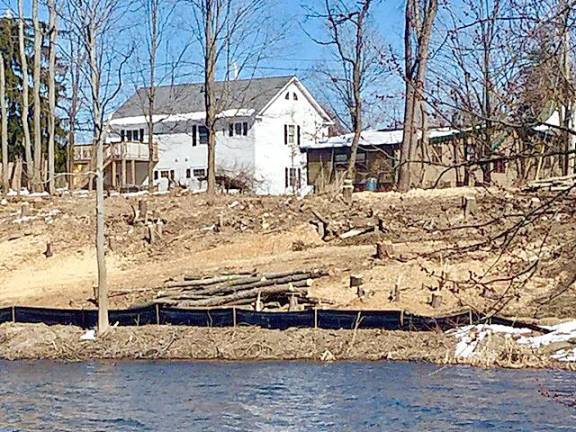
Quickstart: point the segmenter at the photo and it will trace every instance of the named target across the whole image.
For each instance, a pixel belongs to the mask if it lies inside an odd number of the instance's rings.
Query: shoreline
[[[556,361],[541,351],[532,350],[518,345],[512,341],[495,337],[487,342],[479,356],[458,359],[454,354],[456,339],[444,333],[431,331],[339,330],[305,329],[271,330],[252,327],[217,328],[166,326],[116,327],[102,337],[95,340],[79,340],[86,332],[77,326],[49,326],[42,324],[18,324],[8,323],[0,325],[0,359],[9,361],[22,360],[52,360],[70,362],[95,361],[171,360],[176,361],[304,361],[323,362],[346,361],[416,361],[436,364],[441,366],[464,365],[488,368],[514,368],[576,370],[576,364]]]

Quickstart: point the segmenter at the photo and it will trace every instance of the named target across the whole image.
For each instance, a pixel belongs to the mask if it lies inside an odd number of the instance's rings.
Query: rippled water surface
[[[404,363],[337,363],[328,365],[305,363],[175,363],[161,362],[68,364],[45,362],[0,363],[0,431],[332,431],[483,431],[576,431],[576,409],[567,408],[539,395],[538,387],[561,391],[576,389],[576,375],[564,372],[487,370]]]

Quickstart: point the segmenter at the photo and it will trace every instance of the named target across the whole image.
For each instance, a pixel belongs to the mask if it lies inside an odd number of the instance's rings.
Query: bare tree
[[[217,77],[230,78],[231,70],[235,69],[233,80],[241,73],[247,71],[252,76],[258,65],[268,51],[283,37],[282,22],[270,15],[274,0],[187,0],[192,4],[195,19],[194,32],[202,51],[202,62],[204,90],[205,126],[208,132],[207,193],[212,196],[216,190],[216,138],[218,115],[227,108],[230,102],[226,86],[217,86]]]
[[[149,84],[147,95],[148,103],[146,115],[147,116],[148,136],[148,150],[149,154],[148,169],[148,190],[152,193],[154,186],[153,172],[154,164],[154,118],[155,106],[156,86],[155,88],[157,55],[159,40],[159,0],[145,0],[145,9],[148,25],[148,34]]]
[[[336,71],[327,70],[322,74],[326,75],[337,96],[338,102],[345,105],[353,133],[353,137],[346,175],[347,179],[354,180],[357,153],[363,126],[363,93],[369,76],[376,65],[378,56],[374,48],[374,35],[370,33],[368,22],[373,0],[361,0],[352,4],[341,0],[324,0],[323,10],[319,12],[310,11],[310,17],[323,19],[326,23],[328,37],[324,40],[312,37],[318,44],[331,48],[340,68]]]
[[[27,54],[25,48],[25,21],[23,9],[23,0],[18,0],[19,19],[18,24],[18,29],[20,60],[22,71],[22,79],[23,83],[22,88],[22,115],[21,113],[24,135],[24,143],[27,183],[29,187],[34,165],[32,156],[30,131],[29,124],[29,79]]]
[[[109,329],[107,275],[105,259],[105,216],[104,193],[104,148],[107,131],[105,116],[110,103],[115,99],[122,85],[122,70],[131,52],[131,48],[121,55],[114,47],[114,37],[121,29],[119,25],[126,9],[130,5],[124,0],[68,0],[70,4],[68,9],[67,22],[71,32],[77,33],[80,44],[86,55],[86,61],[82,70],[89,85],[89,98],[91,119],[93,134],[93,148],[95,152],[96,196],[96,243],[98,270],[98,334],[105,333]],[[117,79],[117,83],[112,83],[112,78]]]
[[[423,105],[425,84],[430,44],[432,36],[433,25],[438,9],[438,0],[407,0],[405,10],[405,29],[404,38],[405,60],[405,84],[406,88],[404,122],[404,133],[401,148],[398,172],[398,190],[407,192],[413,185],[414,166],[412,162],[416,160],[418,142],[419,138],[425,139],[427,122],[426,117],[426,110]]]
[[[49,18],[49,32],[50,36],[49,49],[48,89],[48,100],[49,104],[48,121],[48,189],[50,194],[55,194],[55,140],[56,98],[55,67],[56,65],[57,17],[55,5],[55,0],[48,0]]]
[[[41,69],[42,31],[39,19],[39,10],[38,0],[33,0],[32,5],[32,15],[34,30],[34,42],[33,85],[33,115],[34,137],[34,151],[33,153],[34,163],[32,179],[32,189],[36,192],[43,190],[42,173],[42,167],[43,163],[42,154],[42,136],[41,113],[42,109],[41,104],[40,90],[41,78]]]
[[[8,144],[8,120],[6,94],[6,83],[4,57],[0,51],[0,105],[1,127],[1,144],[2,166],[2,189],[5,194],[9,192],[9,177]]]

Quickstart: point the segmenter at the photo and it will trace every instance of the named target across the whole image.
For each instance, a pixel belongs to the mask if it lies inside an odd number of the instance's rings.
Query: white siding
[[[256,117],[242,117],[223,119],[219,121],[218,126],[216,150],[216,160],[217,170],[242,171],[253,175],[257,186],[256,192],[262,194],[276,194],[293,193],[292,188],[286,188],[285,179],[285,168],[300,168],[302,188],[306,188],[306,160],[305,153],[301,153],[296,141],[294,145],[284,145],[284,125],[290,124],[300,126],[301,144],[310,141],[318,141],[325,137],[327,130],[323,125],[325,120],[300,90],[297,84],[293,83],[278,96],[263,113]],[[203,187],[195,178],[186,178],[187,170],[202,169],[207,168],[207,146],[198,141],[194,147],[191,133],[173,133],[171,134],[158,134],[154,137],[158,144],[159,160],[154,171],[174,171],[175,182],[195,189]],[[229,136],[229,122],[244,122],[248,122],[248,136]],[[167,181],[160,178],[155,182],[161,189],[166,187]],[[114,127],[118,130],[122,128],[122,119],[116,119]],[[127,124],[127,128],[136,128],[134,124]],[[285,94],[289,92],[289,100],[285,99]],[[295,93],[298,100],[293,100]],[[144,178],[143,185],[147,182]]]
[[[265,194],[282,194],[295,192],[290,188],[286,188],[285,173],[286,168],[300,168],[302,174],[301,183],[302,187],[306,188],[306,158],[305,153],[301,153],[297,145],[292,146],[284,144],[284,125],[289,124],[300,126],[301,132],[301,144],[310,141],[320,140],[327,132],[327,128],[323,126],[324,120],[316,109],[300,91],[296,84],[291,84],[262,114],[256,126],[256,174],[264,180],[258,192]],[[285,94],[289,93],[289,100],[285,99]],[[293,100],[294,92],[299,100]]]

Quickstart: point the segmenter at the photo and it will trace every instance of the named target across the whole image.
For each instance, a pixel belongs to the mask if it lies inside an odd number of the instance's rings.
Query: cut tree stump
[[[50,242],[46,244],[46,249],[44,253],[43,253],[47,259],[53,256],[53,252],[52,243]]]
[[[441,306],[442,302],[442,296],[437,294],[432,293],[429,303],[432,308],[437,308]]]
[[[364,284],[364,281],[362,276],[358,275],[350,275],[350,277],[349,284],[350,288],[355,288],[360,286]]]
[[[477,202],[475,197],[463,197],[462,201],[462,205],[464,213],[464,217],[467,218],[476,215],[477,211]]]
[[[394,254],[393,245],[390,241],[383,241],[385,242],[380,242],[376,244],[376,258],[380,260],[383,260],[388,258],[392,258]]]

